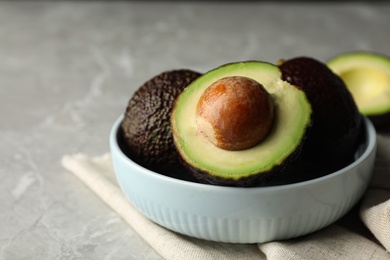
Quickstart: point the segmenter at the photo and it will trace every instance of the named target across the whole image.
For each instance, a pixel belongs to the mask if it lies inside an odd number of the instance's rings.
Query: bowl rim
[[[209,184],[192,182],[171,177],[152,171],[138,164],[132,160],[126,155],[124,154],[117,141],[117,134],[121,123],[125,115],[121,114],[115,121],[110,131],[109,141],[111,149],[111,153],[115,152],[122,161],[146,175],[150,178],[157,179],[171,184],[182,185],[198,189],[212,189],[216,191],[234,192],[249,191],[278,191],[302,188],[331,179],[348,172],[352,169],[357,167],[367,160],[370,155],[375,152],[377,144],[376,135],[376,131],[372,123],[367,117],[362,115],[362,122],[365,128],[366,132],[365,134],[367,139],[364,150],[354,162],[336,171],[326,175],[312,179],[295,183],[274,185],[275,186],[247,187],[221,186]]]

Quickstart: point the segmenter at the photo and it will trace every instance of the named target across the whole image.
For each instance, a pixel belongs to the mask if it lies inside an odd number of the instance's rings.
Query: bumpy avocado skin
[[[124,115],[124,119],[121,125],[122,137],[122,147],[127,156],[142,166],[151,170],[171,177],[193,181],[195,179],[189,174],[188,174],[179,161],[179,157],[176,151],[170,127],[170,116],[173,105],[176,98],[188,84],[200,76],[201,74],[191,70],[182,69],[164,72],[152,78],[143,84],[133,95],[129,101]]]
[[[302,159],[296,163],[305,168],[308,164],[315,165],[317,171],[323,175],[339,169],[349,164],[358,146],[362,120],[356,104],[351,94],[340,77],[335,74],[323,63],[308,57],[298,57],[282,62],[279,67],[282,73],[282,78],[290,83],[299,87],[305,92],[313,108],[313,120],[309,135],[303,147]]]

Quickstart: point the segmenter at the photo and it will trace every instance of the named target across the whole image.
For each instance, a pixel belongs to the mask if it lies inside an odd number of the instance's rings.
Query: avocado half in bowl
[[[200,182],[226,186],[246,187],[263,185],[276,176],[293,161],[299,156],[304,141],[308,135],[311,125],[312,107],[305,93],[299,88],[281,79],[281,74],[278,67],[270,63],[259,61],[246,61],[226,64],[209,71],[196,79],[185,88],[176,99],[170,118],[172,135],[178,153],[185,168]]]
[[[264,187],[231,187],[197,183],[177,179],[154,172],[139,165],[127,157],[121,148],[120,125],[124,116],[120,116],[113,125],[110,135],[110,146],[114,168],[119,185],[131,204],[152,221],[170,230],[189,236],[212,241],[239,243],[258,243],[293,238],[314,232],[333,223],[349,211],[358,201],[366,189],[372,174],[376,150],[376,132],[370,121],[365,116],[363,119],[364,137],[352,163],[345,167],[330,174],[310,180],[292,184]]]

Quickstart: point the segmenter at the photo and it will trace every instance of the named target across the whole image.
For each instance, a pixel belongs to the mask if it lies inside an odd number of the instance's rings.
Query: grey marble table
[[[17,2],[0,2],[0,255],[1,259],[160,259],[156,252],[147,244],[118,216],[77,179],[62,168],[60,164],[61,155],[79,152],[97,156],[108,151],[108,133],[113,122],[124,110],[128,100],[137,87],[151,77],[163,71],[179,68],[189,68],[203,72],[228,62],[251,59],[275,62],[281,58],[289,58],[302,55],[311,56],[323,61],[339,53],[354,50],[375,51],[390,55],[390,5],[383,2],[296,3],[292,2],[179,2],[95,2],[91,1]]]

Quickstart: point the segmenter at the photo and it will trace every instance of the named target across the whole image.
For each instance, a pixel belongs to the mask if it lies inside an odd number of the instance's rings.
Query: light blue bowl
[[[367,142],[358,155],[356,160],[345,168],[325,176],[311,180],[298,183],[278,186],[246,188],[226,187],[195,183],[179,180],[153,172],[135,163],[122,152],[117,141],[118,129],[123,118],[121,115],[113,125],[110,135],[110,145],[114,167],[118,182],[124,194],[135,207],[148,218],[162,226],[179,233],[198,238],[215,241],[238,243],[258,243],[292,238],[304,235],[318,230],[329,225],[337,220],[350,210],[362,196],[367,187],[372,174],[376,150],[376,133],[374,127],[368,119],[363,120],[366,130]]]

